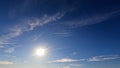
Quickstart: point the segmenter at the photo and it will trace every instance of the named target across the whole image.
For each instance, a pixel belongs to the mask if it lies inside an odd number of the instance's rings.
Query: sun
[[[46,55],[46,49],[44,48],[37,48],[35,51],[35,55],[39,57]]]

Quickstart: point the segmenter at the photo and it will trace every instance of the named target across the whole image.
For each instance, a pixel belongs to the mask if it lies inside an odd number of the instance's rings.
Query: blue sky
[[[0,15],[0,67],[3,68],[119,68],[120,66],[120,18],[120,1],[116,0],[1,0],[0,3],[0,10],[1,8]],[[38,48],[42,47],[46,49],[47,51],[46,55],[41,57],[35,56],[34,55],[34,50]]]

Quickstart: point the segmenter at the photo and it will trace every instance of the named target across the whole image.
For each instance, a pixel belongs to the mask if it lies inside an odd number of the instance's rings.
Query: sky
[[[0,68],[119,68],[120,66],[120,12],[120,1],[118,0],[0,0]],[[35,52],[37,48],[41,48],[45,49],[45,55],[43,56],[35,55],[36,53]]]

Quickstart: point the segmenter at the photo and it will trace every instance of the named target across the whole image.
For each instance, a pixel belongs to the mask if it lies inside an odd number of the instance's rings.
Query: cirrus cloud
[[[34,30],[36,27],[39,27],[54,21],[56,21],[62,18],[68,11],[63,10],[63,11],[58,12],[50,16],[46,14],[42,17],[41,18],[37,17],[32,17],[24,19],[23,18],[21,22],[20,20],[20,24],[18,24],[10,28],[9,27],[7,33],[1,36],[0,37],[0,47],[5,47],[2,45],[5,45],[9,43],[9,39],[10,40],[17,37],[26,32]]]
[[[76,62],[98,62],[102,61],[115,60],[120,58],[120,56],[118,55],[103,55],[99,56],[94,56],[87,59],[88,58],[84,59],[85,58],[81,59],[76,59],[68,58],[64,58],[56,60],[51,61],[48,63],[55,63],[53,62],[60,63],[69,63],[73,62],[71,63]],[[75,65],[78,66],[80,65]]]
[[[61,63],[68,63],[73,62],[84,61],[83,59],[77,59],[67,58],[64,58],[56,60],[50,62],[50,63],[54,62]]]
[[[95,56],[91,58],[88,59],[88,61],[93,62],[105,61],[110,60],[119,59],[120,57],[120,56],[116,55],[106,55],[102,56]]]

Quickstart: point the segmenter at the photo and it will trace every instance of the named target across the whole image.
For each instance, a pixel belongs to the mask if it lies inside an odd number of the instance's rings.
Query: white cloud
[[[0,65],[9,65],[13,64],[13,62],[7,61],[0,61]]]
[[[79,60],[68,58],[62,58],[64,59],[55,60],[50,62],[50,63],[55,62],[65,63],[66,62],[76,62],[81,60]]]
[[[35,18],[27,20],[28,26],[29,26],[29,30],[34,30],[35,27],[40,26],[40,20],[38,18]]]
[[[51,22],[56,21],[62,18],[66,13],[66,11],[63,11],[59,12],[51,16],[46,15],[46,14],[41,18],[34,17],[26,20],[24,21],[28,23],[27,24],[29,30],[33,30],[34,28],[38,26],[42,26]]]
[[[88,61],[93,62],[97,61],[101,61],[112,60],[120,58],[118,55],[107,55],[103,56],[96,56],[88,59]]]

